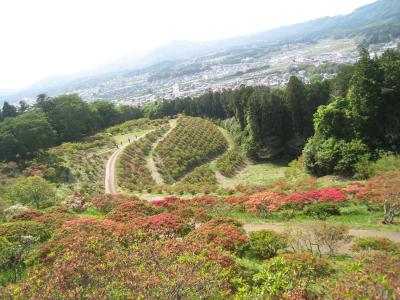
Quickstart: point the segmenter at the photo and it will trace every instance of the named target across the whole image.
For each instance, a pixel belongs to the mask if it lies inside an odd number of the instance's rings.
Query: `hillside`
[[[356,63],[349,65],[323,64],[320,69],[336,69],[332,78],[304,82],[302,78],[290,75],[287,84],[278,88],[244,85],[232,90],[209,91],[198,96],[163,100],[135,107],[101,100],[88,103],[76,94],[67,94],[54,97],[39,95],[34,106],[4,104],[0,116],[0,299],[214,299],[372,299],[400,299],[400,50],[389,50],[378,56],[362,50]],[[328,47],[340,47],[330,41]]]

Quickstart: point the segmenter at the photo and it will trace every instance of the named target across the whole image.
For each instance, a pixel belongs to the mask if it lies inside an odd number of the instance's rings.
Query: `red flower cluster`
[[[362,194],[366,192],[366,189],[362,184],[358,183],[353,183],[346,186],[346,187],[342,189],[342,193],[343,192],[348,195],[354,195],[362,193]]]
[[[141,228],[145,230],[149,230],[155,233],[167,236],[183,235],[189,232],[191,228],[185,221],[184,219],[172,213],[164,213],[161,214],[150,216],[146,218],[140,218],[135,220],[135,223]]]
[[[220,217],[211,220],[203,224],[196,230],[191,233],[191,237],[197,240],[203,241],[208,244],[211,243],[226,250],[231,251],[235,250],[240,244],[245,243],[248,239],[243,230],[240,223],[233,219],[229,218]]]
[[[328,202],[339,203],[345,201],[347,197],[340,189],[332,187],[327,187],[316,190],[311,190],[304,192],[296,192],[288,195],[283,192],[260,192],[250,196],[228,197],[223,200],[235,209],[258,213],[263,212],[274,212],[286,205],[294,205],[301,208],[309,204],[320,202]]]

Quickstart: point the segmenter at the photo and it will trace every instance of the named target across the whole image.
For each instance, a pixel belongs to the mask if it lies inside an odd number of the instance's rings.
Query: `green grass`
[[[330,223],[344,224],[350,227],[348,228],[357,229],[372,230],[400,232],[400,226],[395,224],[391,225],[382,224],[383,216],[383,211],[368,211],[365,205],[359,205],[355,206],[342,207],[340,210],[342,215],[329,217],[326,221]],[[241,212],[232,211],[222,214],[225,216],[233,217],[243,223],[261,224],[266,223],[301,224],[305,224],[317,221],[309,216],[302,214],[298,214],[293,218],[289,220],[282,217],[282,212],[275,212],[266,217],[264,217],[248,212]]]
[[[104,217],[105,215],[105,214],[93,208],[90,208],[82,212],[76,214],[80,216],[84,216],[89,217],[89,216],[94,217]]]
[[[233,187],[238,184],[249,185],[256,185],[269,184],[284,178],[285,171],[289,168],[283,164],[269,163],[258,163],[256,164],[250,164],[245,167],[238,175],[231,178],[224,179],[223,186],[228,187]]]

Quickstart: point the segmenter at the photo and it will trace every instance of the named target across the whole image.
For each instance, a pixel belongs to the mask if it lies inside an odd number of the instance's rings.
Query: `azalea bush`
[[[301,254],[303,255],[276,257],[264,262],[261,270],[253,276],[252,285],[246,285],[242,286],[237,299],[312,299],[316,296],[311,290],[311,286],[319,280],[325,277],[330,272],[325,272],[321,271],[320,266],[326,267],[322,260],[315,260],[312,256]]]
[[[365,188],[361,190],[357,193],[356,197],[369,203],[373,203],[383,208],[384,214],[384,218],[383,223],[388,224],[393,223],[395,217],[400,216],[400,172],[385,172],[370,179],[365,183]]]
[[[95,208],[101,212],[106,213],[108,213],[119,205],[120,203],[125,202],[133,198],[120,194],[114,195],[108,194],[97,195],[92,201],[91,199],[91,205]]]
[[[399,254],[390,254],[387,252],[376,251],[360,254],[355,261],[348,266],[346,271],[341,274],[336,281],[328,283],[328,292],[333,298],[340,299],[400,299],[400,258]]]
[[[202,241],[206,243],[210,243],[217,247],[220,247],[225,250],[231,251],[235,251],[243,248],[243,246],[248,240],[247,236],[242,228],[240,223],[233,219],[229,218],[220,217],[211,220],[203,224],[189,235],[192,239]]]
[[[260,259],[267,259],[276,256],[279,250],[286,248],[287,243],[286,238],[282,235],[273,231],[262,230],[260,231],[251,232],[249,236],[249,240],[248,245],[245,249],[245,253],[253,257]]]
[[[387,238],[371,237],[360,237],[355,239],[352,248],[353,251],[384,251],[388,252],[399,253],[400,255],[400,243],[396,243],[391,240]]]
[[[310,206],[305,209],[304,213],[307,215],[311,216],[316,219],[321,220],[326,220],[328,217],[340,215],[340,211],[337,205],[330,203],[324,202],[320,202],[318,203]]]
[[[64,223],[52,240],[42,246],[35,264],[29,270],[29,277],[0,291],[1,298],[43,299],[68,298],[100,299],[129,298],[152,298],[167,297],[171,299],[182,298],[225,298],[233,294],[234,263],[229,254],[212,246],[203,240],[189,236],[177,239],[175,233],[179,232],[183,221],[169,213],[150,215],[149,206],[142,206],[136,213],[142,217],[131,220],[116,220],[87,217],[75,218]],[[217,220],[214,224],[228,223],[231,229],[232,221]]]

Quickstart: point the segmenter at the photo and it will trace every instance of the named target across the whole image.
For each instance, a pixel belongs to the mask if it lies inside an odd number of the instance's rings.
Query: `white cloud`
[[[40,79],[52,75],[69,74],[85,70],[115,59],[123,55],[146,50],[166,43],[171,40],[178,39],[197,41],[211,40],[247,34],[328,15],[343,14],[374,0],[304,0],[300,1],[290,0],[197,0],[69,0],[0,0],[0,88],[20,88]]]

